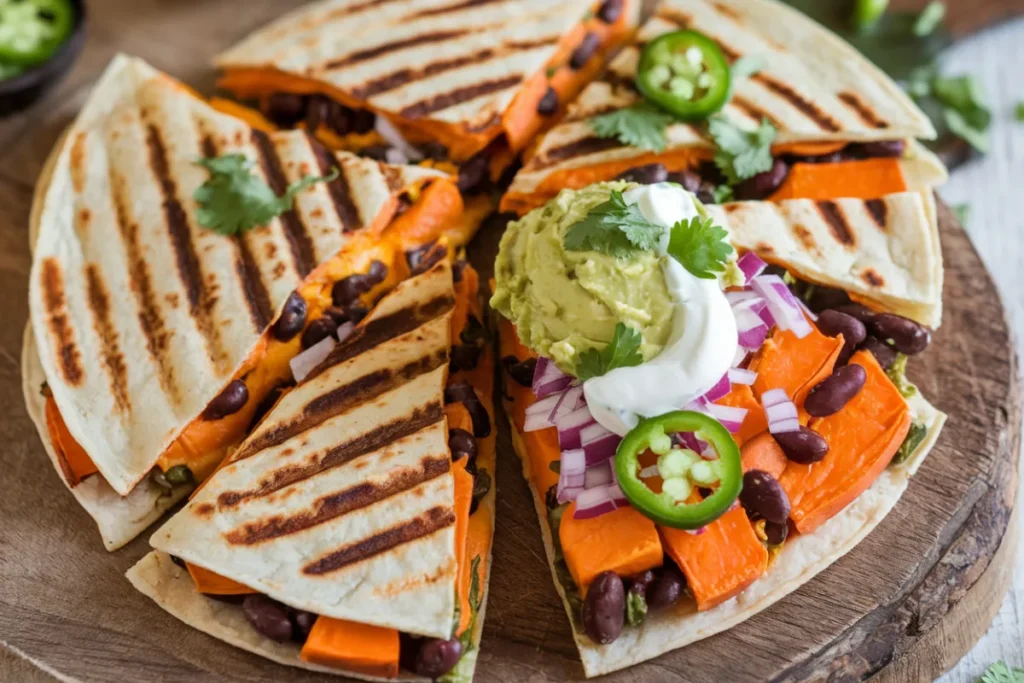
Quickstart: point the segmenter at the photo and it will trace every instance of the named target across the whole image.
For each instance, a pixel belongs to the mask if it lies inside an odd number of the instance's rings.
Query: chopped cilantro
[[[937,0],[933,0],[925,8],[918,17],[913,26],[912,31],[915,36],[922,38],[934,33],[936,29],[940,26],[945,17],[946,11],[945,3]]]
[[[910,428],[907,435],[891,462],[891,464],[897,465],[905,463],[913,454],[927,434],[927,429],[923,424],[917,423],[913,423]]]
[[[196,189],[193,196],[198,205],[196,216],[200,225],[223,235],[234,235],[268,223],[275,217],[291,209],[296,195],[303,190],[317,183],[333,181],[340,173],[336,167],[329,176],[307,176],[289,185],[284,194],[280,197],[261,179],[252,173],[252,161],[242,154],[230,154],[226,156],[198,159],[195,164],[205,167],[210,173],[209,178]]]
[[[951,207],[962,226],[966,227],[967,224],[970,218],[970,212],[971,208],[969,204],[964,203],[962,204],[958,204]]]
[[[942,133],[951,134],[963,139],[980,152],[987,152],[989,147],[989,130],[992,120],[992,113],[986,102],[981,86],[973,77],[965,75],[953,76],[940,76],[934,68],[917,70],[907,83],[907,90],[931,116]]]
[[[854,4],[852,20],[854,27],[859,31],[863,32],[875,26],[885,13],[890,0],[856,0]]]
[[[997,661],[989,667],[980,679],[980,683],[1024,683],[1024,669],[1016,667],[1012,668],[1003,661]]]
[[[644,620],[648,610],[648,606],[644,596],[633,591],[628,591],[626,602],[626,621],[631,626],[639,626]]]
[[[728,185],[720,185],[714,188],[713,193],[712,192],[715,204],[724,204],[734,200],[734,192],[732,187]]]
[[[589,349],[579,354],[576,361],[576,376],[583,381],[596,377],[602,376],[615,369],[622,367],[634,367],[643,363],[643,358],[639,351],[642,340],[642,336],[640,332],[619,322],[616,326],[612,340],[603,350]]]
[[[665,129],[674,120],[672,116],[647,101],[642,101],[628,107],[590,119],[590,126],[597,136],[603,138],[615,138],[624,144],[647,150],[661,152],[667,147]]]
[[[887,370],[887,374],[902,396],[908,398],[916,394],[917,390],[916,386],[907,379],[906,372],[908,357],[907,355],[900,353],[891,367]]]
[[[774,161],[771,151],[771,146],[777,135],[777,129],[765,118],[757,129],[750,131],[739,128],[721,116],[713,116],[709,122],[709,132],[717,147],[714,159],[716,165],[723,173],[731,185],[771,169]]]
[[[727,243],[728,232],[715,224],[711,218],[695,217],[687,221],[679,221],[672,228],[667,252],[696,277],[703,279],[714,279],[717,273],[723,272],[729,257],[733,252],[733,247]]]
[[[620,191],[612,191],[609,200],[591,209],[584,219],[571,226],[565,236],[564,245],[568,251],[597,251],[611,256],[624,257],[638,250],[650,250],[655,248],[665,232],[665,228],[648,220],[636,205],[627,204]]]

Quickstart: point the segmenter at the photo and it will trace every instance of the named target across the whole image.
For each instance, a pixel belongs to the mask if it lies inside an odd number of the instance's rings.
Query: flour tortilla
[[[129,540],[152,515],[130,514],[121,527],[117,521],[125,506],[114,503],[104,483],[121,496],[149,499],[155,508],[163,505],[149,494],[162,493],[143,480],[167,446],[214,398],[247,358],[289,294],[304,280],[304,271],[330,259],[347,241],[347,235],[373,224],[401,189],[438,174],[430,170],[388,166],[346,154],[332,155],[301,133],[260,134],[240,121],[212,110],[178,83],[139,60],[119,55],[113,60],[79,116],[51,153],[37,187],[29,231],[33,254],[29,304],[37,359],[68,429],[97,465],[104,482],[83,482],[95,503],[86,506],[94,517],[103,516],[104,540],[110,550]],[[195,226],[192,194],[207,174],[192,163],[213,146],[218,154],[237,152],[261,159],[287,183],[320,171],[324,163],[342,169],[339,181],[314,187],[296,197],[295,212],[237,240]],[[291,246],[296,240],[306,245],[301,264]]]
[[[918,393],[908,400],[914,421],[923,424],[928,432],[905,463],[887,468],[867,491],[811,534],[798,536],[787,541],[765,573],[739,595],[709,610],[698,613],[692,601],[686,600],[669,609],[650,613],[639,627],[626,627],[616,641],[607,645],[594,644],[584,633],[573,632],[586,675],[592,677],[620,670],[727,630],[757,614],[800,587],[849,552],[879,524],[899,500],[909,481],[936,442],[947,416],[936,410]],[[579,622],[555,571],[554,549],[543,492],[535,491],[531,485],[544,543],[554,582],[571,623]],[[529,478],[529,461],[525,443],[514,425],[512,431],[513,445],[523,464],[525,475]]]
[[[759,60],[759,73],[734,83],[734,95],[721,115],[743,129],[753,129],[766,117],[778,128],[777,144],[830,141],[859,142],[898,139],[934,139],[936,131],[927,117],[893,81],[848,44],[792,7],[772,0],[664,0],[639,32],[639,44],[683,27],[698,30],[717,40],[729,58],[751,57]],[[589,85],[570,109],[568,117],[542,137],[536,151],[515,178],[508,192],[527,196],[535,191],[545,178],[559,171],[638,157],[648,152],[596,137],[587,119],[635,104],[640,97],[632,86],[641,49],[634,45],[623,49],[611,64],[605,77]],[[667,127],[667,150],[712,146],[698,124],[678,123]]]

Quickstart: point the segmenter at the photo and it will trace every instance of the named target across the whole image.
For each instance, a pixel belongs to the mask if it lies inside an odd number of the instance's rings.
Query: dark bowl
[[[50,59],[36,66],[32,67],[16,77],[0,80],[0,116],[5,116],[26,108],[42,96],[47,90],[56,85],[65,77],[80,53],[85,42],[86,34],[86,15],[85,0],[69,0],[75,13],[74,27],[71,34]]]

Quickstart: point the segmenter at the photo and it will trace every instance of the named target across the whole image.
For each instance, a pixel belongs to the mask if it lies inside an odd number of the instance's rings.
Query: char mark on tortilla
[[[89,307],[94,320],[94,327],[102,345],[101,354],[107,373],[114,401],[114,409],[120,413],[131,413],[131,402],[128,396],[127,383],[127,366],[119,345],[118,332],[111,316],[110,296],[98,267],[90,263],[86,268],[86,284]]]
[[[830,116],[800,94],[792,87],[775,79],[765,73],[761,72],[751,76],[751,80],[758,82],[784,99],[822,129],[829,132],[837,132],[841,130],[841,126]]]
[[[454,524],[456,516],[451,508],[434,507],[414,519],[399,524],[368,538],[326,554],[303,568],[303,573],[309,575],[324,575],[338,570],[431,534]]]
[[[338,159],[325,147],[307,133],[305,137],[316,158],[320,175],[326,176],[332,173],[336,167],[339,172],[337,178],[328,184],[328,190],[337,216],[346,234],[362,228],[364,223],[359,210],[354,200],[344,164],[339,164]]]
[[[401,110],[400,116],[407,118],[418,118],[459,105],[482,96],[495,94],[519,86],[524,78],[522,74],[512,74],[502,78],[494,79],[463,86],[414,103]]]
[[[290,465],[273,471],[266,477],[262,479],[256,488],[244,491],[225,491],[216,498],[220,508],[231,508],[248,499],[261,498],[293,484],[307,479],[327,470],[344,464],[380,449],[400,439],[408,437],[433,424],[440,422],[444,417],[444,409],[440,402],[434,402],[413,409],[407,416],[379,426],[347,442],[327,449],[322,456],[305,465]]]
[[[497,4],[509,2],[507,0],[459,0],[454,4],[439,7],[420,10],[405,17],[402,21],[409,21],[421,18],[440,16],[446,14],[490,4]]]
[[[887,217],[888,209],[884,199],[872,199],[865,201],[865,207],[869,214],[878,226],[878,227],[884,231],[887,229]]]
[[[280,214],[279,219],[291,250],[296,271],[304,278],[311,272],[317,261],[313,243],[297,212],[293,208]],[[260,166],[269,186],[279,196],[284,195],[289,185],[273,143],[265,132],[252,129],[251,139],[258,152]]]
[[[347,67],[376,58],[380,56],[423,45],[457,39],[466,35],[468,31],[464,29],[456,29],[431,32],[413,36],[392,42],[382,44],[352,53],[341,58],[329,61],[324,66],[322,70],[327,71]]]
[[[410,490],[450,471],[450,456],[446,452],[425,457],[413,468],[404,468],[390,471],[386,480],[359,483],[321,497],[312,503],[312,509],[288,516],[276,515],[257,521],[244,524],[242,528],[230,531],[224,536],[229,543],[243,545],[253,545],[305,530],[367,507],[391,497]],[[399,442],[391,445],[397,448],[402,447]]]
[[[835,201],[828,200],[815,202],[820,214],[827,224],[834,238],[845,247],[852,248],[856,246],[856,240],[853,231],[842,210]]]
[[[81,355],[68,316],[63,275],[59,262],[53,257],[44,260],[42,264],[41,282],[44,301],[51,334],[60,350],[60,365],[63,376],[69,385],[76,386],[82,381],[84,373],[81,363]]]
[[[766,118],[777,130],[785,127],[778,119],[769,112],[761,108],[747,100],[735,94],[730,103],[745,114],[749,118],[759,123]]]
[[[623,144],[614,138],[602,138],[595,136],[587,136],[571,142],[552,148],[544,153],[543,158],[536,158],[530,165],[530,170],[542,170],[554,166],[563,161],[611,150],[624,148]]]
[[[883,129],[891,127],[889,122],[879,116],[853,92],[842,92],[838,94],[838,99],[854,111],[861,119],[864,123],[877,129]]]

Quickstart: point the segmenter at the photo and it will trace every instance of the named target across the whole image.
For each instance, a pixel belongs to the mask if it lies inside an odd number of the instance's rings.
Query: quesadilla
[[[482,3],[459,0],[420,0],[384,4],[354,0],[330,0],[301,7],[253,34],[216,58],[215,64],[225,72],[218,84],[241,100],[258,101],[262,119],[282,127],[303,126],[334,149],[345,149],[382,158],[411,160],[458,171],[460,188],[467,194],[478,193],[498,179],[537,133],[549,127],[565,110],[565,106],[601,71],[607,58],[633,32],[640,10],[640,0],[501,0]]]
[[[567,191],[508,226],[497,258],[492,306],[500,315],[500,354],[514,447],[530,484],[553,577],[565,605],[587,677],[610,673],[726,630],[774,604],[851,550],[893,507],[936,440],[945,420],[906,378],[907,359],[927,349],[931,332],[908,317],[914,301],[931,296],[930,232],[919,193],[899,193],[882,200],[743,202],[704,207],[678,184],[613,182]],[[851,301],[869,295],[872,309]],[[843,216],[843,231],[827,216]]]
[[[293,380],[288,361],[301,350],[361,319],[371,302],[406,277],[422,257],[424,246],[443,236],[456,246],[470,238],[451,229],[463,205],[451,178],[435,170],[385,165],[349,154],[333,154],[302,131],[266,134],[216,111],[178,83],[138,60],[121,56],[113,60],[82,111],[53,152],[37,190],[32,219],[33,262],[30,285],[31,332],[25,338],[26,400],[48,451],[67,486],[97,522],[108,550],[128,542],[210,473],[277,392]]]
[[[494,438],[492,427],[493,352],[483,337],[476,271],[459,261],[453,290],[453,270],[445,259],[425,273],[399,284],[346,339],[339,343],[277,404],[185,506],[150,538],[154,550],[127,573],[133,585],[181,620],[227,642],[282,663],[360,677],[471,680],[479,646],[490,561],[494,508]]]
[[[942,163],[915,140],[935,137],[933,125],[901,89],[852,47],[793,8],[770,0],[665,0],[639,31],[635,44],[623,49],[601,78],[587,86],[563,120],[540,138],[502,200],[501,209],[522,215],[552,199],[562,188],[578,189],[596,182],[618,179],[679,182],[709,204],[733,199],[778,201],[788,199],[830,200],[840,198],[875,199],[908,191],[921,192],[933,233],[926,247],[938,246],[938,230],[932,190],[948,177]],[[722,60],[722,72],[701,75],[722,79],[726,89],[716,114],[683,120],[650,105],[652,101],[640,93],[645,80],[669,77],[666,66],[640,67],[645,48],[673,37],[692,41],[689,51],[704,49]],[[741,152],[744,145],[766,161],[755,174],[723,161],[719,152]],[[649,145],[627,144],[615,126],[654,127],[645,138]],[[930,316],[919,320],[934,327],[940,323],[941,303],[936,300]],[[680,78],[684,92],[693,86]],[[932,276],[941,278],[941,267]]]

